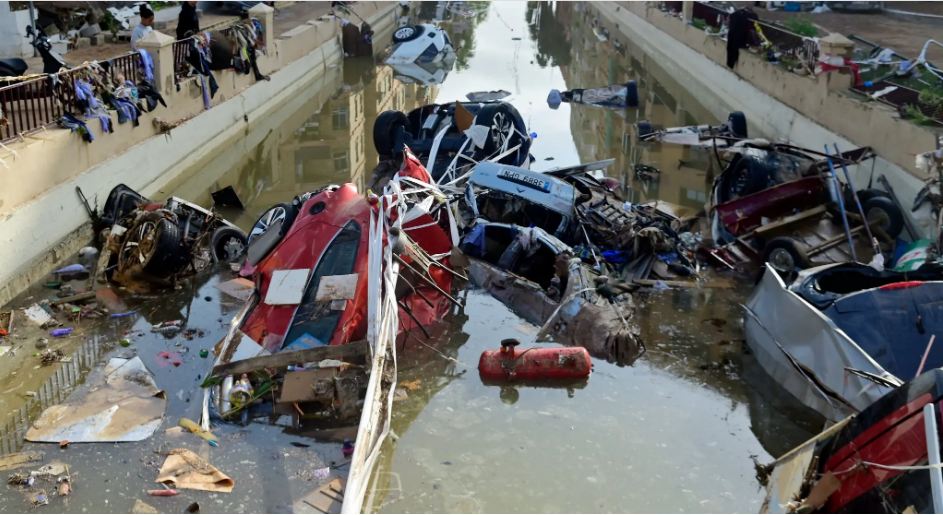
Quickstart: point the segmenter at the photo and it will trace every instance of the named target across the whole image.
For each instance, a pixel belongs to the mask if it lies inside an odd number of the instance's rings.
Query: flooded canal
[[[796,445],[822,426],[782,396],[744,350],[740,309],[751,282],[710,272],[711,287],[644,291],[636,295],[638,323],[648,352],[632,364],[595,359],[593,376],[583,388],[502,388],[482,385],[476,369],[481,350],[496,348],[504,337],[533,343],[538,329],[474,286],[463,292],[465,310],[447,320],[443,337],[429,341],[412,339],[399,353],[399,380],[409,397],[394,403],[393,437],[385,446],[368,498],[374,511],[391,512],[756,512],[762,497],[754,466]],[[631,202],[660,198],[695,210],[703,209],[709,177],[708,155],[682,146],[637,145],[632,124],[642,118],[667,127],[712,119],[695,95],[663,73],[614,28],[602,25],[590,3],[472,2],[457,10],[424,3],[414,15],[443,18],[458,53],[456,67],[440,85],[404,84],[390,69],[367,58],[349,59],[329,69],[297,97],[265,117],[224,150],[196,163],[169,189],[153,196],[177,195],[208,206],[211,191],[232,184],[248,208],[224,214],[245,230],[266,207],[326,184],[352,182],[365,192],[377,157],[370,132],[378,113],[461,99],[470,91],[505,89],[536,138],[531,149],[537,170],[614,157],[609,173],[621,180]],[[219,341],[240,306],[223,298],[215,285],[232,274],[221,270],[167,296],[137,296],[126,301],[137,317],[99,322],[61,344],[68,355],[87,340],[108,344],[130,334],[132,348],[108,347],[115,353],[139,354],[167,394],[168,406],[163,425],[151,439],[137,444],[85,444],[63,450],[32,444],[25,447],[71,463],[76,484],[75,495],[48,508],[68,512],[127,512],[153,482],[164,451],[196,437],[164,432],[182,416],[199,420],[200,384],[212,362],[198,355]],[[343,461],[339,444],[320,443],[259,422],[246,427],[220,425],[216,430],[223,452],[213,453],[213,464],[237,480],[232,495],[191,492],[159,505],[162,511],[178,512],[195,499],[212,512],[282,512],[300,509],[292,501],[305,493],[312,470]],[[622,111],[567,104],[551,110],[546,101],[548,91],[626,82],[638,80],[642,106]],[[6,380],[2,407],[15,412],[25,390],[37,390],[46,368],[36,368],[35,384]],[[191,340],[149,332],[152,323],[183,318],[202,332]],[[0,512],[26,511],[28,503],[11,486],[0,498]],[[661,169],[657,177],[637,177],[634,166],[641,161]],[[158,358],[161,351],[179,353],[183,364],[169,367]],[[23,308],[44,292],[37,287],[13,304]],[[377,34],[377,43],[389,42],[390,34]]]

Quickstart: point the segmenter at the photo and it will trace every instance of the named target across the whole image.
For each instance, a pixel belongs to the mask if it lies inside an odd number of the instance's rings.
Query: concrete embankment
[[[602,2],[594,4],[600,15],[600,22],[610,30],[612,36],[628,39],[659,65],[668,75],[694,93],[717,119],[726,119],[728,113],[737,110],[745,112],[751,127],[761,134],[819,151],[836,142],[843,151],[863,145],[872,147],[878,156],[873,165],[860,166],[854,179],[859,189],[871,182],[878,188],[878,176],[886,176],[896,195],[919,231],[925,235],[934,231],[932,219],[924,209],[912,214],[910,210],[916,193],[923,185],[924,175],[915,166],[916,155],[936,148],[938,134],[933,130],[901,118],[893,108],[874,102],[864,102],[850,95],[851,75],[832,73],[812,77],[795,74],[750,52],[742,52],[734,71],[725,66],[726,54],[724,41],[656,8],[648,2]]]
[[[266,47],[257,60],[262,73],[270,76],[270,80],[256,82],[253,77],[228,70],[214,72],[219,88],[210,109],[204,109],[200,79],[193,77],[174,79],[173,38],[156,32],[144,42],[155,62],[155,81],[169,106],[141,116],[140,126],[116,125],[115,133],[100,135],[96,121],[88,121],[97,138],[86,144],[79,136],[62,129],[49,129],[8,144],[0,153],[12,176],[0,192],[0,299],[3,304],[47,274],[52,267],[91,241],[90,220],[75,191],[79,187],[93,206],[102,207],[109,191],[122,182],[146,195],[155,195],[176,179],[188,163],[206,158],[265,119],[266,114],[287,102],[343,58],[338,21],[331,16],[300,22],[296,27],[281,34],[274,34],[273,12],[268,6],[258,5],[251,14],[264,22]],[[354,5],[355,16],[368,22],[376,30],[384,30],[394,23],[397,3],[361,2]],[[170,131],[160,131],[154,119],[174,126]]]

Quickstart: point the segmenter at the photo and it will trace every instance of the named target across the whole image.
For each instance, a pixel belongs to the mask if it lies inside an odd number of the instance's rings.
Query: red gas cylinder
[[[520,342],[514,339],[501,340],[501,350],[486,350],[481,354],[479,362],[479,374],[483,382],[505,383],[514,382],[568,381],[585,380],[591,373],[592,365],[589,353],[582,347],[529,348],[520,350],[516,348]]]

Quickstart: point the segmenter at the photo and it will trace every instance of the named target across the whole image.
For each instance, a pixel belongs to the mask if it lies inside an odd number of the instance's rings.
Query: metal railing
[[[692,18],[703,20],[707,26],[718,29],[724,24],[724,21],[728,15],[726,11],[704,2],[694,2],[692,12]]]
[[[870,88],[863,85],[856,86],[852,88],[854,91],[867,96],[891,87],[895,89],[878,97],[877,101],[894,107],[903,114],[907,106],[911,106],[925,116],[938,124],[943,125],[943,110],[933,106],[921,102],[919,98],[921,92],[886,80],[882,80],[873,83]]]
[[[44,75],[18,82],[10,83],[0,87],[0,141],[5,142],[25,134],[31,133],[56,123],[65,113],[74,111],[75,99],[74,82],[76,78],[90,72],[91,64],[54,74]],[[114,78],[121,74],[125,79],[137,83],[143,76],[140,53],[133,52],[98,63]]]

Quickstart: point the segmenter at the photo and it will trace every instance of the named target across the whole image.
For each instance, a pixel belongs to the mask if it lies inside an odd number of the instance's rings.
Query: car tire
[[[627,107],[635,108],[639,106],[639,102],[638,89],[636,81],[631,80],[626,83],[627,92],[626,95],[626,103]]]
[[[423,27],[419,25],[414,25],[412,26],[404,26],[395,30],[392,37],[393,43],[401,43],[411,41],[417,39],[424,31]]]
[[[211,236],[211,242],[212,256],[215,262],[220,263],[235,263],[242,259],[246,254],[248,244],[246,235],[241,230],[227,226],[223,226],[216,229]]]
[[[404,131],[408,125],[408,118],[402,111],[383,111],[376,119],[373,128],[373,135],[374,145],[381,159],[388,159],[392,157],[396,138],[396,132],[401,126]]]
[[[476,114],[474,124],[489,127],[489,133],[484,145],[482,159],[492,156],[504,146],[504,138],[510,138],[506,147],[510,148],[517,144],[516,139],[522,139],[526,138],[516,152],[505,157],[500,162],[517,166],[521,164],[528,154],[529,150],[529,136],[526,136],[527,132],[519,113],[511,104],[504,102],[486,103]],[[506,136],[507,130],[513,126],[514,131],[510,136]]]
[[[892,238],[896,238],[902,231],[904,222],[903,215],[891,199],[883,196],[874,196],[866,201],[862,201],[862,207],[867,221],[882,219],[879,226],[886,234]]]
[[[768,264],[775,270],[783,274],[789,274],[800,269],[808,268],[811,263],[807,255],[792,238],[784,237],[779,237],[771,240],[765,245],[763,253],[763,262]]]
[[[140,272],[151,276],[163,278],[172,275],[181,269],[189,260],[183,248],[180,230],[175,222],[165,217],[159,212],[152,212],[141,217],[129,231],[128,236],[124,239],[119,255],[118,267],[120,272],[125,272],[140,264]],[[140,247],[146,239],[148,248],[144,256],[140,256]],[[132,261],[138,259],[138,264]]]
[[[636,124],[638,137],[639,140],[644,140],[648,136],[654,133],[655,129],[651,123],[647,121],[641,121]]]
[[[883,190],[872,188],[858,191],[857,194],[858,197],[863,206],[866,202],[872,198],[878,197],[882,197],[891,200],[890,194]],[[853,202],[853,199],[850,200]]]
[[[727,123],[731,133],[734,137],[746,139],[748,136],[748,131],[746,118],[744,113],[739,111],[731,112],[728,117]]]

